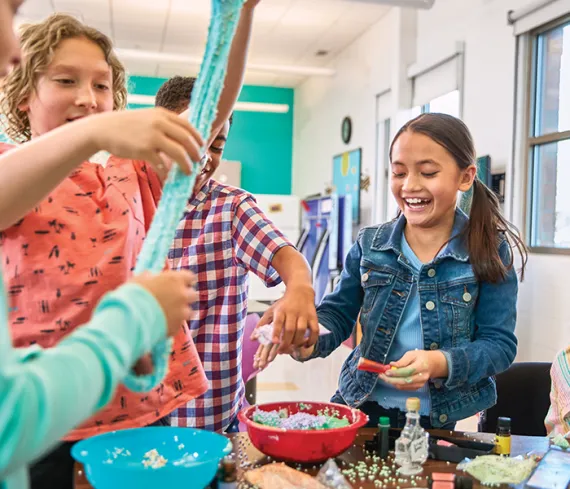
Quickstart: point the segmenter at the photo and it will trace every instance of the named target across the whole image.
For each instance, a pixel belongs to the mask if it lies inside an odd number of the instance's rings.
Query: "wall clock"
[[[352,122],[351,118],[347,116],[343,119],[341,127],[341,133],[342,139],[345,144],[349,144],[352,134]]]

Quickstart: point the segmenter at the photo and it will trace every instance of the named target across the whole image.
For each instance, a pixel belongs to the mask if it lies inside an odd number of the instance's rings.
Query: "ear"
[[[25,97],[20,104],[18,104],[17,108],[22,112],[28,112],[29,108],[29,97]]]
[[[462,171],[460,185],[459,190],[464,193],[470,190],[476,177],[476,172],[477,170],[475,165],[471,165],[466,169]]]

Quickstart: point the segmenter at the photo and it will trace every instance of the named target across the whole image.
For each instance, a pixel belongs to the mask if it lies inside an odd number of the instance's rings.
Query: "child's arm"
[[[553,437],[557,435],[570,436],[570,346],[558,353],[552,364],[551,373],[551,393],[550,395],[551,405],[545,420],[545,425],[548,437]]]
[[[217,109],[216,117],[212,125],[209,139],[205,147],[209,147],[234,110],[234,107],[242,88],[246,65],[248,49],[250,40],[253,20],[253,13],[255,6],[262,0],[248,0],[243,7],[240,15],[240,19],[231,45],[226,75],[224,81],[224,87],[221,94]],[[190,107],[178,115],[183,119],[189,119]]]
[[[360,262],[362,252],[358,238],[348,253],[339,283],[333,292],[325,296],[317,309],[318,323],[332,334],[320,335],[314,347],[303,348],[295,353],[294,358],[302,361],[319,357],[323,358],[328,356],[345,341],[349,338],[353,331],[361,309],[364,297],[364,292],[361,285]]]
[[[304,361],[314,358],[328,356],[345,341],[349,338],[353,331],[364,299],[364,292],[361,285],[360,266],[361,250],[358,238],[348,253],[339,283],[334,291],[326,296],[318,307],[317,312],[318,319],[317,326],[321,325],[331,333],[318,336],[316,343],[312,346],[305,347],[289,348],[293,358],[299,361]],[[263,369],[276,358],[277,350],[273,345],[260,345],[256,353],[254,363],[255,368]]]
[[[517,339],[514,333],[516,323],[517,311],[518,280],[514,265],[507,273],[506,278],[501,282],[496,284],[485,282],[480,284],[479,294],[475,311],[475,333],[472,342],[464,346],[445,348],[441,350],[445,356],[447,361],[448,379],[445,385],[450,389],[466,384],[474,384],[484,378],[496,375],[504,371],[511,365],[515,358],[517,350]],[[503,263],[508,264],[510,260],[511,252],[507,242],[503,241],[500,247],[500,255]]]
[[[307,344],[304,336],[308,328],[311,333],[309,340],[311,345],[315,343],[318,333],[318,325],[314,303],[314,294],[310,269],[304,258],[264,214],[252,197],[248,196],[235,204],[232,224],[234,248],[236,261],[262,279],[266,286],[271,287],[283,281],[287,288],[285,296],[265,313],[258,326],[274,322],[274,338],[279,339],[283,330],[282,350],[286,352],[292,343],[297,346]]]
[[[22,355],[14,355],[13,360],[0,371],[0,481],[13,470],[35,459],[73,428],[109,402],[118,384],[136,360],[165,335],[165,317],[155,298],[140,286],[129,284],[106,296],[98,307],[92,321],[63,340],[54,348],[38,351],[27,358],[25,362],[16,361]]]
[[[165,173],[168,163],[161,153],[178,162],[186,173],[190,172],[189,155],[196,160],[200,157],[199,148],[203,143],[195,129],[190,124],[164,109],[145,109],[147,110],[115,112],[94,115],[60,127],[40,137],[9,151],[0,157],[0,229],[5,229],[23,217],[51,192],[71,171],[98,151],[105,150],[117,156],[146,160],[161,173]]]
[[[103,298],[90,322],[74,331],[55,347],[45,350],[39,348],[25,352],[7,349],[5,341],[9,336],[7,330],[0,331],[5,353],[0,360],[0,473],[0,481],[9,473],[36,458],[60,440],[63,435],[101,408],[111,400],[118,384],[125,376],[136,360],[167,335],[175,335],[182,321],[188,319],[192,313],[189,305],[198,295],[189,287],[194,279],[191,273],[166,272],[155,276],[142,275]]]
[[[259,326],[273,322],[273,337],[274,343],[280,343],[279,352],[284,353],[288,351],[291,346],[313,346],[317,341],[319,329],[315,306],[315,296],[310,268],[303,255],[291,245],[278,249],[270,264],[276,271],[286,286],[286,291],[282,299],[275,304],[269,315],[265,314],[260,321]],[[304,338],[308,328],[310,333],[308,340]]]
[[[224,88],[221,94],[216,117],[212,125],[211,135],[207,147],[209,146],[220,130],[232,113],[236,102],[240,94],[243,83],[252,28],[254,9],[260,0],[249,0],[243,5],[240,17],[232,43],[228,60],[226,76],[224,82]]]

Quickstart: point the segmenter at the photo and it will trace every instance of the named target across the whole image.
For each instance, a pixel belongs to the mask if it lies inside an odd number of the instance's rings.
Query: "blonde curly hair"
[[[57,13],[48,17],[42,22],[22,25],[20,29],[20,38],[22,57],[21,63],[3,80],[2,87],[0,91],[0,110],[3,116],[2,124],[5,132],[13,141],[24,142],[31,139],[31,132],[30,123],[26,112],[21,111],[17,108],[35,88],[38,78],[45,70],[53,58],[54,52],[63,40],[77,38],[85,38],[97,44],[103,52],[106,60],[111,68],[113,80],[114,111],[125,108],[127,101],[126,73],[124,67],[114,52],[112,41],[105,35],[96,29],[88,26],[68,14]]]

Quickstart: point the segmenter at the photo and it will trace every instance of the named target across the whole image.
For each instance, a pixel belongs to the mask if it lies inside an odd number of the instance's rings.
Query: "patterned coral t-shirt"
[[[16,224],[0,233],[5,281],[10,303],[10,324],[14,345],[20,347],[38,344],[45,348],[51,347],[77,327],[89,320],[96,305],[105,293],[120,286],[131,276],[161,193],[161,183],[151,167],[142,162],[111,157],[105,166],[89,162],[83,163],[31,212]],[[146,394],[134,393],[120,386],[113,402],[68,436],[68,440],[80,439],[104,432],[148,425],[205,392],[209,386],[188,329],[185,325],[175,340],[167,377],[159,387]]]

